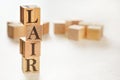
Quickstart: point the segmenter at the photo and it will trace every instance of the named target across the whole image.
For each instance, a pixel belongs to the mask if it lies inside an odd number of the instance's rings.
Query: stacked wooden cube
[[[21,37],[20,40],[20,52],[22,55],[22,68],[23,72],[31,73],[35,72],[39,72],[40,68],[39,70],[40,61],[41,49],[40,51],[41,47],[42,31],[42,27],[40,25],[40,8],[36,6],[32,5],[22,5],[24,6],[20,6],[20,18],[21,24],[22,22],[25,26],[25,37]]]
[[[77,40],[77,41],[83,39],[96,40],[100,40],[102,38],[103,34],[103,25],[94,23],[85,22],[78,20],[70,20],[72,21],[61,22],[63,23],[60,22],[54,23],[54,33],[57,34],[62,34],[66,35],[68,39]]]
[[[21,37],[25,37],[26,31],[26,27],[24,26],[33,24],[36,25],[40,25],[40,8],[38,6],[34,5],[23,5],[25,6],[20,6],[20,22],[7,22],[7,27],[8,37],[12,38],[13,39],[19,39]],[[42,30],[43,35],[48,34],[49,34],[49,22],[45,22],[40,26],[42,26],[43,30],[42,28],[43,32]]]

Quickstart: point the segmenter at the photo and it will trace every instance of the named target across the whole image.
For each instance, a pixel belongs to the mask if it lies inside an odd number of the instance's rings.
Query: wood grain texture
[[[43,30],[42,31],[42,26],[40,25],[36,25],[32,24],[34,25],[27,25],[26,28],[26,40],[29,41],[34,41],[32,40],[38,41],[42,40]]]
[[[32,56],[39,57],[41,54],[40,55],[41,51],[41,41],[26,41],[25,38],[20,38],[20,52],[22,55],[22,56],[26,58]]]
[[[40,71],[40,57],[30,57],[26,58],[22,57],[22,69],[23,73],[39,73]]]

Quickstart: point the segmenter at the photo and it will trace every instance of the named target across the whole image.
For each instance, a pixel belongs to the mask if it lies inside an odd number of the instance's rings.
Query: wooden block
[[[71,25],[68,29],[68,39],[77,40],[79,40],[85,38],[85,26],[73,25]]]
[[[95,25],[93,26],[88,26],[87,29],[87,37],[85,38],[92,40],[100,40],[103,34],[103,28],[104,27]]]
[[[102,24],[95,24],[94,26],[102,27],[101,28],[101,37],[103,37],[103,35],[104,25]]]
[[[54,33],[57,34],[65,34],[65,23],[55,23],[54,26]]]
[[[80,25],[78,24],[82,21],[80,20],[68,20],[70,21],[66,21],[65,26],[66,26],[65,29],[65,34],[67,37],[68,32],[67,34],[69,26],[74,25]]]
[[[28,58],[26,57],[35,56],[35,57],[38,56],[36,57],[40,56],[41,50],[41,42],[39,41],[26,41],[25,38],[20,38],[20,53],[21,53],[23,57]]]
[[[99,23],[86,22],[81,22],[78,24],[86,27],[86,36],[87,34],[87,27],[90,26],[101,26],[102,30],[101,28],[102,33],[101,31],[101,36],[103,36],[103,29],[104,25]]]
[[[26,39],[27,41],[31,41],[35,40],[38,41],[42,40],[42,32],[43,34],[42,26],[38,25],[27,25],[26,28]]]
[[[47,23],[43,23],[43,35],[48,34],[49,34],[49,22],[45,22]]]
[[[39,69],[40,65],[40,57],[30,57],[26,58],[22,57],[22,67],[23,73],[36,73],[40,72],[40,67]]]
[[[7,27],[8,37],[15,39],[25,36],[25,28],[23,24],[21,23],[11,22],[7,22]]]
[[[35,24],[40,25],[40,7],[39,7],[35,5],[22,5],[24,6],[20,6],[20,21],[25,25],[30,25],[34,23]]]

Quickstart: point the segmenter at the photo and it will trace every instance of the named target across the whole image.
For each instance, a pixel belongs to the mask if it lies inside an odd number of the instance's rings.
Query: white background
[[[120,80],[120,0],[1,0],[0,3],[0,79],[5,80],[59,80]],[[40,62],[41,62],[40,67],[41,71],[39,76],[33,76],[29,77],[24,75],[21,68],[22,62],[21,63],[22,58],[20,54],[19,53],[19,43],[7,37],[7,29],[6,22],[9,21],[15,21],[19,22],[20,17],[19,6],[24,4],[35,4],[41,7],[42,10],[41,15],[42,13],[41,20],[44,21],[49,21],[51,22],[50,31],[50,35],[46,36],[44,36],[42,43],[41,54],[42,54]],[[76,41],[68,40],[66,37],[62,36],[54,35],[53,32],[53,23],[54,21],[63,20],[68,20],[70,19],[78,19],[86,21],[94,22],[98,22],[104,24],[104,36],[102,40],[97,42],[97,41],[82,40],[77,42]]]

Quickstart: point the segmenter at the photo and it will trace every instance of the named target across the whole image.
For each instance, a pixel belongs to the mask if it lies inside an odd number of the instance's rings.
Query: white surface
[[[1,9],[0,16],[0,48],[0,55],[1,53],[0,60],[0,79],[3,80],[33,80],[32,78],[36,78],[35,80],[120,80],[120,0],[11,0],[2,0],[0,3],[0,11]],[[34,76],[24,76],[21,69],[21,61],[22,59],[20,54],[19,53],[19,44],[16,42],[12,40],[7,37],[7,27],[6,22],[9,21],[19,21],[19,6],[24,4],[36,4],[42,8],[42,20],[50,21],[51,22],[51,26],[50,27],[51,31],[50,36],[44,36],[43,42],[42,43],[42,47],[41,66],[40,79],[36,79],[38,78]],[[63,36],[58,36],[53,34],[53,26],[52,22],[58,20],[63,20],[74,19],[81,19],[86,21],[95,22],[99,22],[105,24],[104,33],[105,37],[100,41],[98,42],[94,41],[90,41],[84,40],[77,42],[69,40]]]

